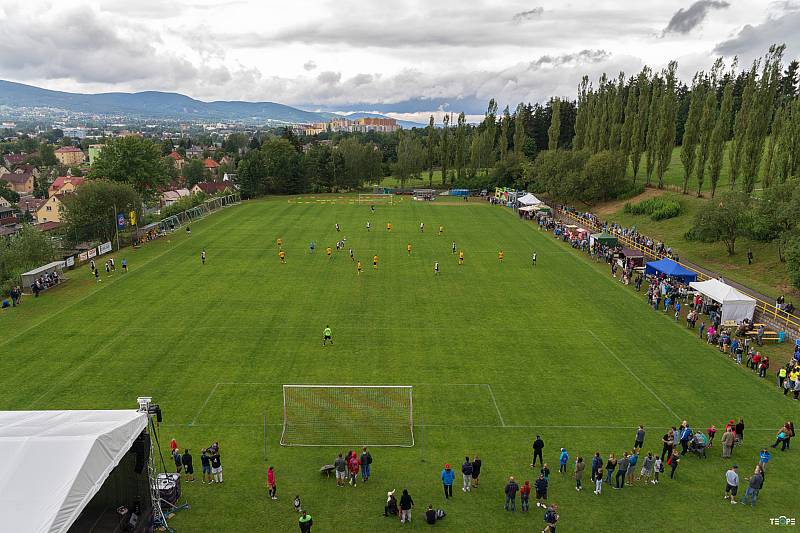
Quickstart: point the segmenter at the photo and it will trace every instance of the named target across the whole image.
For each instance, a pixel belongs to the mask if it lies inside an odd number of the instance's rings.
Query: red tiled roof
[[[86,179],[82,177],[70,176],[58,176],[54,181],[50,187],[51,190],[60,190],[66,183],[70,182],[76,187],[82,184]]]
[[[65,146],[55,150],[55,153],[65,153],[82,152],[79,148],[71,146]]]
[[[203,161],[205,169],[209,169],[218,168],[219,164],[214,160],[210,158],[208,158]]]
[[[196,184],[204,193],[209,194],[215,194],[223,191],[227,188],[227,184],[223,183],[213,182],[204,182]]]
[[[34,227],[40,231],[45,232],[50,231],[56,229],[62,225],[62,224],[58,222],[54,222],[50,221],[51,222],[41,222]]]
[[[176,161],[180,161],[184,159],[183,158],[180,154],[175,151],[173,151],[169,154],[169,158],[170,157]]]

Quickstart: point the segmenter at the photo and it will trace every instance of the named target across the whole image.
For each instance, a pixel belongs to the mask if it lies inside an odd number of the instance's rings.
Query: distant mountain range
[[[252,123],[305,123],[326,121],[341,116],[333,113],[306,111],[278,103],[268,102],[223,101],[205,102],[177,93],[150,91],[134,93],[108,93],[86,94],[55,91],[0,79],[0,105],[15,108],[55,108],[71,112],[115,116],[125,115],[145,119],[207,120],[224,121],[242,121]],[[368,113],[349,114],[350,119],[365,117],[384,117],[384,115]],[[425,125],[410,122],[398,121],[404,128],[421,127]]]

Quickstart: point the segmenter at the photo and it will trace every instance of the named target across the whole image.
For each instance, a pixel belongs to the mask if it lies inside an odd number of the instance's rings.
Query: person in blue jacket
[[[686,455],[688,449],[688,445],[689,441],[692,437],[693,433],[689,425],[684,420],[684,422],[680,431],[680,436],[679,438],[682,450],[681,451],[681,456]]]
[[[441,478],[443,485],[445,495],[446,499],[453,496],[452,488],[455,476],[454,471],[450,468],[450,464],[448,463],[441,472]]]
[[[567,463],[569,459],[569,456],[565,448],[561,448],[560,459],[560,463],[559,472],[566,473],[567,469]]]

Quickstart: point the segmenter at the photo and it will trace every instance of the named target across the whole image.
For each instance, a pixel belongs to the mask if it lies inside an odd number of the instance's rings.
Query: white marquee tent
[[[537,205],[543,203],[537,197],[530,193],[528,193],[517,200],[521,205]]]
[[[108,410],[104,411],[0,411],[0,475],[0,527],[3,531],[50,532],[66,532],[131,447],[148,423],[147,414],[133,410]]]
[[[721,322],[732,321],[739,322],[746,318],[752,320],[756,304],[756,300],[742,293],[736,289],[716,279],[711,279],[706,281],[689,283],[691,287],[712,300],[721,304],[722,310]]]

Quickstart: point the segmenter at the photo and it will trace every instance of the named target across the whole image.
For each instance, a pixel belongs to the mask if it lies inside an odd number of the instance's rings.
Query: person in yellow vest
[[[784,382],[787,376],[788,372],[786,367],[781,367],[778,372],[778,376],[779,382],[778,386],[783,387]]]
[[[282,247],[282,238],[277,238],[276,243],[279,248]]]
[[[281,250],[280,250],[278,255],[279,255],[280,260],[281,264],[285,264],[286,263],[285,258],[285,251]]]
[[[357,261],[357,272],[360,276],[360,274],[363,270],[363,266],[361,261]]]
[[[408,243],[407,246],[407,252],[409,256],[412,254],[412,247],[411,243]]]
[[[373,260],[373,267],[376,271],[378,268],[378,262],[379,258],[378,255],[374,255]]]
[[[501,262],[503,262],[504,258],[504,251],[501,249],[498,253],[498,260]]]
[[[329,258],[331,258],[332,252],[331,246],[326,248],[326,253]]]
[[[460,250],[459,252],[458,263],[459,265],[463,265],[464,263],[464,254],[463,250]]]
[[[438,234],[440,237],[443,233],[443,226],[440,225],[438,228]]]
[[[392,228],[392,224],[391,223],[387,223],[387,231],[391,232]]]
[[[440,268],[439,263],[437,260],[434,265],[434,269],[435,275],[439,275],[440,271]]]

